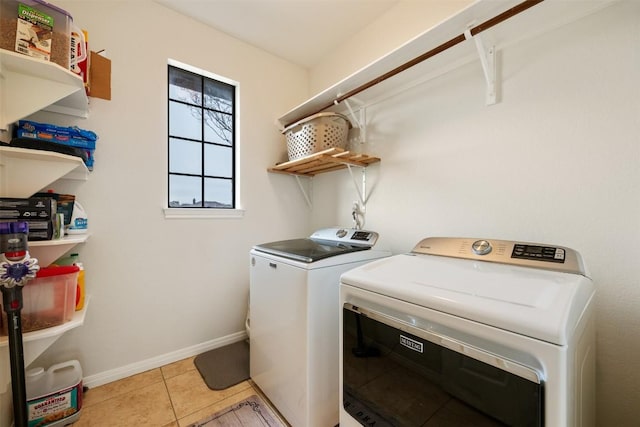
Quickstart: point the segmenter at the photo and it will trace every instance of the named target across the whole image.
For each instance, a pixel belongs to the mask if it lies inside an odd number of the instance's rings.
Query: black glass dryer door
[[[426,339],[430,332],[420,330],[403,322],[364,308],[345,304],[343,311],[343,408],[355,419],[365,426],[386,427],[390,426],[407,427],[455,427],[466,426],[483,427],[506,426],[539,427],[543,425],[543,387],[538,378],[523,378],[520,370],[517,375],[435,343],[448,338],[442,337]]]

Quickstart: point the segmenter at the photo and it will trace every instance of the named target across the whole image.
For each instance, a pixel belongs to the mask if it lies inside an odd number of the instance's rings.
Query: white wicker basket
[[[287,143],[287,148],[289,160],[295,160],[329,148],[345,148],[347,143],[349,129],[351,125],[347,117],[338,113],[326,112],[322,112],[303,119],[285,128],[283,132],[285,135]]]

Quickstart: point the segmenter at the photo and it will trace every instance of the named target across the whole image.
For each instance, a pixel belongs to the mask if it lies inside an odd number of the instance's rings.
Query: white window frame
[[[203,208],[169,208],[167,204],[168,186],[168,180],[164,180],[167,184],[164,193],[165,201],[163,211],[165,219],[236,219],[243,218],[245,210],[241,208],[240,189],[241,184],[240,175],[240,135],[239,116],[240,106],[239,101],[240,87],[240,83],[230,79],[181,62],[173,59],[168,59],[167,64],[181,69],[231,85],[235,86],[236,90],[235,103],[234,125],[235,137],[234,145],[235,155],[234,176],[235,208],[231,209]],[[168,163],[165,177],[169,177]],[[168,104],[167,107],[165,111],[168,111]],[[169,100],[167,97],[167,105]]]

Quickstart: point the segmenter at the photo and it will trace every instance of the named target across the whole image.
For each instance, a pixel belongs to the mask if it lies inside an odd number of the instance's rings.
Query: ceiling
[[[333,49],[365,27],[398,3],[401,0],[154,0],[157,2],[236,38],[274,54],[289,61],[308,68],[314,66]]]

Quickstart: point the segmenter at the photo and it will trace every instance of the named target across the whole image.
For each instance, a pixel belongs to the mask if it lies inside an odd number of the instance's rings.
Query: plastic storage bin
[[[79,268],[75,266],[58,266],[41,268],[34,279],[27,283],[23,289],[23,307],[21,312],[22,332],[28,332],[60,325],[72,319],[75,309],[77,284]],[[8,335],[6,312],[2,309],[2,335]]]
[[[0,48],[53,62],[68,70],[70,66],[72,17],[62,9],[42,0],[0,0]]]
[[[27,398],[28,420],[28,427],[61,426],[71,424],[79,418],[82,405],[83,392],[82,379],[82,370],[80,364],[76,359],[66,362],[55,364],[46,370],[41,367],[37,367],[26,371],[25,380]]]

